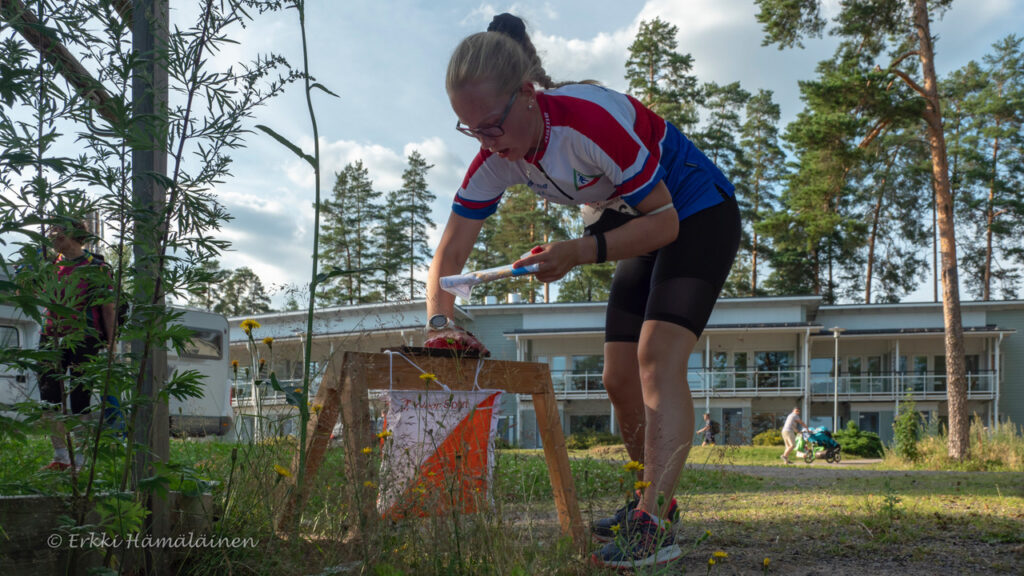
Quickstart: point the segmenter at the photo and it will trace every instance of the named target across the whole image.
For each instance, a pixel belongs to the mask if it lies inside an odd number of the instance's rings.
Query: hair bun
[[[501,13],[493,18],[487,29],[488,32],[498,32],[506,34],[518,42],[522,42],[526,37],[526,31],[525,24],[520,18],[509,13]]]

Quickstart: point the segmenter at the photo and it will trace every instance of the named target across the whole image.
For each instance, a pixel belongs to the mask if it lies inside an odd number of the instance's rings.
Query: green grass
[[[832,564],[873,566],[876,573],[899,569],[904,574],[923,574],[937,566],[949,567],[950,572],[995,573],[1019,568],[1024,541],[1024,474],[1013,472],[926,471],[896,469],[890,461],[858,464],[854,458],[832,467],[824,463],[784,465],[779,459],[780,447],[697,447],[692,450],[677,493],[682,516],[676,536],[687,553],[680,563],[657,573],[760,573],[767,557],[771,573],[827,572]],[[179,486],[203,486],[212,491],[218,510],[215,534],[259,539],[258,548],[245,550],[196,550],[183,567],[182,574],[255,574],[482,575],[598,574],[560,533],[544,457],[539,451],[500,450],[495,468],[494,509],[478,514],[451,514],[391,522],[376,520],[362,530],[362,538],[353,538],[355,523],[342,449],[331,449],[311,487],[311,494],[300,523],[302,538],[294,540],[278,537],[270,527],[282,500],[284,482],[273,466],[289,467],[296,447],[293,440],[241,445],[177,440],[171,443],[171,457]],[[623,469],[626,453],[620,445],[570,453],[572,474],[584,523],[606,515],[620,505],[632,487],[632,476]],[[25,444],[0,438],[0,493],[70,493],[69,475],[38,472],[51,453],[45,436],[29,436]],[[118,479],[115,463],[100,464],[101,479]],[[712,567],[707,563],[715,552],[725,553]]]

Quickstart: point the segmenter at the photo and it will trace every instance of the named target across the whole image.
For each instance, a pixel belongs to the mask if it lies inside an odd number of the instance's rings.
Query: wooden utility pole
[[[151,305],[152,313],[159,314],[165,304],[159,281],[161,260],[162,214],[166,201],[166,191],[163,186],[167,171],[167,106],[168,96],[167,51],[169,16],[167,0],[134,0],[132,12],[132,48],[137,61],[132,73],[132,112],[136,139],[132,151],[132,202],[135,215],[133,253],[138,275],[135,285],[134,302]],[[139,383],[139,396],[153,401],[137,404],[134,440],[138,446],[149,446],[149,451],[136,454],[132,483],[133,489],[137,488],[139,480],[153,476],[153,461],[167,462],[169,454],[169,417],[167,403],[156,401],[166,379],[167,355],[162,346],[136,339],[130,343],[132,356],[142,363],[143,371]],[[150,491],[147,506],[151,513],[146,520],[147,532],[156,539],[169,535],[169,517],[167,501]],[[144,566],[146,574],[161,574],[167,572],[167,555],[164,549],[145,550]]]

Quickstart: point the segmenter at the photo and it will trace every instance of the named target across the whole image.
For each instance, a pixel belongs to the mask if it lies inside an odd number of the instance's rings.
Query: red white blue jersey
[[[537,101],[544,120],[544,132],[541,145],[534,156],[510,162],[482,148],[470,166],[453,204],[453,212],[470,219],[482,219],[494,213],[505,189],[516,184],[526,184],[537,194],[555,203],[574,205],[606,201],[618,197],[634,208],[650,193],[659,181],[665,181],[680,219],[715,205],[734,193],[734,187],[714,164],[675,127],[645,107],[633,97],[597,85],[575,84],[537,93]]]

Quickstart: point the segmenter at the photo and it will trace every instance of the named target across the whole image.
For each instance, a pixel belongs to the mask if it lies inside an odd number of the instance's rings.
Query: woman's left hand
[[[532,249],[530,254],[520,259],[512,265],[516,268],[523,267],[533,264],[538,264],[538,269],[534,276],[541,282],[553,282],[562,278],[575,266],[585,261],[580,259],[580,243],[594,241],[588,237],[581,239],[555,242],[538,246]]]

